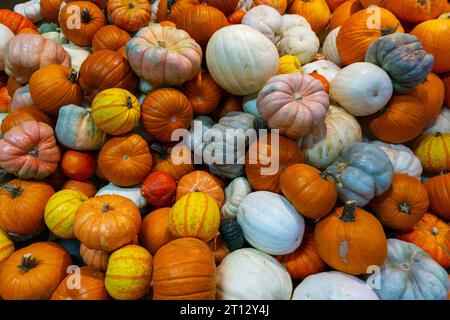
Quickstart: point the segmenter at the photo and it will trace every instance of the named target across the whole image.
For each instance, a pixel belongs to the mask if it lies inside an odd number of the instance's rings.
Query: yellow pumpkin
[[[202,192],[192,192],[185,195],[178,200],[169,212],[169,222],[168,226],[171,233],[177,237],[195,237],[205,241],[209,241],[217,234],[220,222],[220,214],[218,206],[215,200],[208,195]]]
[[[108,292],[111,297],[118,300],[136,300],[142,298],[148,291],[150,287],[152,275],[153,256],[144,248],[137,245],[127,245],[117,250],[111,254],[106,272],[105,285]]]
[[[421,163],[423,168],[427,172],[431,172],[450,171],[450,134],[445,134],[437,133],[433,135],[428,135],[420,138],[418,145],[415,152]]]
[[[138,122],[140,117],[140,107],[138,99],[131,93],[125,89],[117,88],[111,88],[103,91],[96,95],[96,96],[92,103],[92,117],[96,125],[104,132],[111,135],[119,135],[124,134],[132,130]]]
[[[89,198],[82,192],[71,190],[61,190],[53,195],[48,201],[45,208],[44,219],[47,226],[53,234],[61,238],[66,239],[74,238],[73,230],[73,226],[75,218],[75,213],[82,203]]]
[[[298,72],[299,74],[301,71],[301,64],[297,57],[296,57],[292,55],[284,55],[279,58],[279,69],[278,74],[285,74]]]
[[[0,229],[0,265],[14,252],[15,248],[14,249],[14,244],[10,239],[7,233],[4,231]]]

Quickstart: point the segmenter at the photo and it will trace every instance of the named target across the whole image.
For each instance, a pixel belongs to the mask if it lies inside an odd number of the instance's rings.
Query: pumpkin
[[[285,13],[289,1],[292,2],[292,0],[255,0],[251,3],[250,7],[265,5],[269,6],[275,9],[281,14]]]
[[[393,177],[393,168],[391,162],[384,152],[375,146],[367,143],[357,143],[345,148],[341,153],[337,160],[325,170],[329,174],[333,177],[340,197],[343,201],[356,200],[358,206],[364,206],[373,198],[382,194],[390,187]]]
[[[152,144],[151,148],[154,152],[152,153],[154,160],[154,164],[153,171],[161,171],[169,173],[175,181],[179,181],[183,176],[193,171],[194,167],[192,161],[183,162],[179,162],[180,159],[184,159],[186,156],[190,158],[190,150],[186,147],[175,150],[168,148],[167,150],[156,144]]]
[[[375,113],[387,104],[393,93],[393,86],[388,74],[382,69],[376,65],[364,62],[354,63],[342,69],[330,83],[330,96],[344,108],[354,116],[367,116]]]
[[[62,190],[71,190],[80,192],[84,194],[89,198],[94,197],[97,192],[97,189],[95,185],[92,181],[88,180],[84,181],[71,180],[67,180],[62,187]]]
[[[426,213],[418,223],[408,232],[398,235],[398,239],[412,243],[419,247],[427,253],[438,263],[444,268],[450,268],[450,226],[440,219],[432,214]]]
[[[323,31],[328,24],[330,20],[331,13],[329,8],[325,0],[295,0],[292,4],[289,9],[289,13],[293,14],[297,14],[306,18],[311,25],[313,31],[317,34]]]
[[[241,226],[247,241],[255,248],[269,254],[278,255],[288,254],[296,250],[300,246],[304,231],[304,220],[302,216],[298,214],[294,207],[290,204],[286,198],[275,193],[264,191],[257,191],[251,193],[245,197],[238,209],[237,220]]]
[[[276,45],[281,35],[279,33],[281,29],[282,19],[282,15],[275,9],[267,5],[259,5],[254,7],[247,12],[243,18],[241,23],[253,27],[259,31],[268,38]]]
[[[126,45],[126,44],[132,37],[125,31],[118,27],[114,25],[106,25],[98,30],[95,34],[92,41],[92,48],[93,52],[104,50],[108,50],[117,51],[121,48]]]
[[[301,64],[297,57],[296,57],[292,55],[284,55],[280,57],[279,62],[279,67],[278,74],[284,74],[297,72],[301,72]]]
[[[170,231],[168,227],[169,216],[170,208],[167,207],[163,208],[157,209],[149,213],[142,221],[140,229],[139,237],[142,244],[152,255],[155,255],[161,247],[173,240],[174,238]]]
[[[6,86],[1,88],[0,89],[0,113],[8,113],[11,108],[11,99],[9,95],[7,87]]]
[[[302,73],[311,75],[313,74],[317,74],[322,77],[315,76],[321,81],[324,86],[325,91],[328,93],[327,85],[334,79],[341,69],[337,65],[330,61],[326,60],[318,60],[307,64],[303,66]]]
[[[425,80],[420,84],[412,91],[408,94],[417,99],[421,102],[424,107],[423,108],[426,114],[426,128],[432,126],[438,117],[443,105],[444,101],[445,90],[444,85],[441,79],[436,75],[432,73],[429,73]]]
[[[341,27],[336,39],[336,42],[339,54],[344,64],[349,65],[358,62],[364,61],[364,57],[369,46],[379,38],[395,32],[402,32],[404,31],[398,19],[389,11],[383,8],[367,9],[361,10],[353,14]],[[375,15],[375,9],[377,10]]]
[[[81,242],[80,249],[80,254],[82,258],[84,263],[94,270],[105,271],[107,270],[108,263],[110,254],[108,252],[100,250],[90,249],[83,244]]]
[[[43,111],[54,116],[57,115],[60,108],[65,105],[74,104],[78,105],[82,103],[84,99],[84,94],[80,86],[76,83],[77,77],[77,73],[75,70],[71,70],[64,66],[58,65],[48,65],[33,73],[29,81],[29,89],[34,105]]]
[[[447,290],[449,283],[447,272],[425,252],[416,245],[396,239],[388,239],[388,256],[379,273],[373,275],[368,279],[369,283],[375,277],[379,277],[380,281],[380,286],[373,289],[381,300],[447,300]]]
[[[239,0],[208,0],[206,1],[207,5],[214,7],[218,9],[226,15],[230,15],[234,12],[238,5]]]
[[[326,0],[327,3],[331,11],[332,12],[333,12],[340,6],[344,3],[350,1],[348,0]]]
[[[169,173],[160,171],[154,171],[145,179],[140,189],[140,192],[145,199],[152,205],[159,207],[166,205],[171,205],[173,201],[175,193],[177,187],[175,181]]]
[[[223,260],[217,269],[217,292],[216,297],[220,300],[249,300],[253,299],[260,300],[290,300],[292,292],[292,281],[286,269],[273,257],[267,254],[252,248],[243,248],[230,253]]]
[[[366,211],[356,207],[356,201],[347,201],[344,207],[337,208],[333,213],[318,223],[315,228],[315,241],[318,252],[323,261],[335,269],[339,271],[354,275],[364,274],[368,272],[368,267],[372,265],[382,265],[387,255],[386,237],[381,224],[375,217]]]
[[[42,20],[43,18],[40,7],[40,0],[31,0],[23,3],[19,3],[14,6],[14,12],[16,12],[29,19],[34,23],[36,23]]]
[[[132,201],[139,209],[143,209],[147,204],[146,199],[141,195],[140,190],[140,186],[136,186],[132,187],[124,188],[116,186],[111,183],[99,189],[95,196],[105,195],[105,194],[122,196]]]
[[[8,27],[14,34],[18,34],[21,30],[27,28],[36,29],[32,21],[23,15],[19,13],[17,13],[8,9],[0,9],[0,24],[2,24]]]
[[[137,86],[137,79],[128,62],[120,53],[109,50],[100,50],[88,56],[81,65],[79,73],[79,83],[82,88],[91,98],[95,98],[98,93],[107,89],[114,88],[119,88],[134,92]]]
[[[188,129],[192,120],[193,114],[193,108],[188,98],[181,92],[172,88],[164,88],[162,89],[156,89],[148,94],[142,103],[142,121],[141,121],[143,129],[159,141],[168,142],[172,141],[172,133],[178,129]]]
[[[194,78],[188,82],[184,84],[183,88],[183,92],[189,100],[193,108],[194,114],[200,114],[202,115],[211,113],[218,105],[221,99],[222,91],[220,87],[216,84],[208,72],[201,72]]]
[[[74,274],[69,274],[62,281],[53,293],[50,300],[107,300],[110,299],[106,290],[104,281],[105,279],[105,274],[94,270],[86,266],[81,268]],[[80,286],[74,288],[71,281],[75,275],[79,275],[79,282]]]
[[[268,39],[259,32],[251,27],[244,25],[230,25],[219,30],[210,38],[206,51],[206,60],[208,69],[212,77],[216,83],[228,92],[237,95],[245,95],[259,91],[264,85],[268,79],[277,73],[278,69],[278,61],[279,57],[275,45]]]
[[[16,90],[15,91],[10,104],[9,109],[9,110],[14,111],[18,109],[20,109],[26,106],[34,106],[34,103],[31,96],[29,88],[29,87],[28,83],[26,86],[20,87]]]
[[[335,161],[342,150],[346,147],[362,140],[362,133],[361,128],[357,120],[349,113],[342,108],[332,105],[331,104],[323,124],[311,133],[306,136],[299,139],[298,143],[300,147],[304,152],[305,158],[305,162],[317,168],[323,169]]]
[[[85,180],[91,177],[95,172],[96,164],[95,159],[90,153],[77,151],[69,150],[63,156],[60,164],[63,171],[66,176],[72,179],[79,180]]]
[[[425,80],[427,76],[433,68],[434,57],[426,52],[416,36],[403,33],[394,33],[380,38],[374,42],[369,46],[365,55],[365,61],[379,66],[388,73],[392,81],[394,91],[401,94],[412,90]]]
[[[40,8],[42,16],[47,20],[54,23],[58,22],[58,18],[60,7],[62,3],[65,0],[41,0],[40,3]]]
[[[450,220],[450,173],[442,173],[442,174],[435,176],[431,178],[424,184],[428,194],[430,203],[430,211],[445,220]]]
[[[29,105],[13,111],[8,114],[3,120],[1,124],[1,131],[2,135],[6,134],[10,129],[24,122],[29,121],[36,121],[45,123],[49,125],[53,125],[51,119],[45,114],[38,109],[33,106]]]
[[[4,64],[5,53],[4,50],[7,42],[14,37],[14,33],[6,26],[4,24],[0,24],[0,70],[4,70],[5,65]]]
[[[101,9],[105,9],[108,0],[86,0],[93,3],[99,7]],[[78,1],[80,0],[64,0],[64,2],[69,3]]]
[[[322,52],[328,60],[334,63],[339,66],[342,66],[343,63],[338,51],[336,41],[336,39],[341,27],[337,27],[328,33],[327,37],[326,37],[322,48]]]
[[[246,242],[244,234],[240,225],[235,219],[222,219],[219,228],[221,239],[225,244],[228,250],[232,252],[233,251],[243,248]]]
[[[217,204],[219,209],[221,208],[224,200],[224,192],[222,187],[215,176],[205,171],[200,170],[196,170],[182,177],[178,183],[176,189],[176,202],[185,195],[194,192],[202,192],[210,196]]]
[[[423,134],[426,135],[435,134],[439,132],[442,133],[450,133],[450,109],[448,108],[442,108],[442,109],[437,118],[435,122],[430,127],[423,131]]]
[[[14,244],[6,232],[0,229],[0,267],[5,260],[13,253],[15,249]]]
[[[439,172],[443,170],[450,171],[450,158],[448,157],[450,144],[450,134],[442,134],[438,131],[436,134],[426,135],[419,139],[418,144],[415,150],[416,156],[420,159],[423,168],[425,172]]]
[[[402,21],[413,23],[418,23],[435,18],[444,13],[447,4],[447,0],[432,0],[434,1],[426,0],[419,1],[413,0],[402,0],[398,1],[392,0],[387,0],[385,6],[389,10],[393,13]]]
[[[127,31],[132,32],[136,32],[143,27],[147,26],[149,24],[151,15],[151,10],[150,3],[145,0],[112,0],[107,2],[107,12],[109,20],[115,25]]]
[[[141,221],[141,217],[137,206],[130,200],[118,195],[103,195],[89,199],[81,204],[76,213],[73,228],[75,237],[81,241],[88,248],[106,251],[112,251],[135,240],[138,234]]]
[[[230,251],[224,242],[221,235],[217,234],[214,238],[207,243],[207,244],[212,252],[215,260],[216,266],[220,264],[226,255],[228,255]]]
[[[181,238],[170,242],[160,248],[157,252],[154,258],[153,269],[153,300],[212,300],[215,298],[216,286],[216,270],[214,256],[206,243],[194,238]]]
[[[444,101],[446,106],[450,106],[450,74],[449,76],[445,76],[443,79],[444,84],[445,88],[445,101]]]
[[[191,38],[187,32],[170,27],[165,27],[158,24],[151,24],[150,26],[142,28],[126,45],[126,53],[132,69],[138,76],[154,86],[169,86],[180,85],[196,76],[200,70],[202,55],[201,47]]]
[[[70,54],[72,64],[72,68],[76,70],[78,72],[80,69],[82,64],[87,58],[91,53],[92,52],[88,50],[70,43],[71,44],[62,44],[62,46],[66,52]]]
[[[260,135],[259,139],[250,146],[247,155],[245,170],[247,178],[254,190],[263,191],[268,191],[278,193],[280,192],[280,178],[284,171],[290,166],[294,164],[303,162],[304,158],[302,153],[295,142],[282,136],[278,136],[278,141],[273,141],[273,135],[267,136]]]
[[[320,81],[323,87],[325,92],[328,94],[329,92],[329,83],[327,79],[322,75],[317,72],[317,70],[312,71],[314,72],[308,73],[308,75]]]
[[[245,197],[252,191],[252,187],[246,178],[242,177],[237,177],[229,183],[225,190],[225,201],[221,209],[222,216],[225,218],[235,219],[237,214],[238,208]]]
[[[111,254],[106,272],[105,285],[107,291],[111,297],[117,300],[136,300],[144,296],[149,290],[152,278],[152,267],[153,257],[146,249],[137,245],[128,245],[119,249]]]
[[[169,214],[169,222],[168,226],[171,233],[176,237],[195,237],[205,241],[211,240],[216,234],[218,230],[220,222],[220,215],[219,208],[214,199],[207,194],[202,192],[192,192],[185,195],[176,201]]]
[[[2,284],[0,288],[0,296],[6,300],[46,300],[50,298],[52,294],[66,275],[67,268],[72,264],[72,260],[70,256],[60,245],[50,242],[37,242],[14,252],[2,265],[0,272],[0,280]]]
[[[336,271],[331,271],[310,275],[296,287],[293,293],[292,300],[379,300],[379,299],[375,292],[370,288],[366,282],[354,276]]]
[[[79,46],[90,47],[92,44],[92,40],[96,32],[105,25],[105,16],[98,6],[91,2],[87,1],[75,1],[61,8],[59,15],[59,24],[64,34],[70,41]]]
[[[65,65],[63,66],[70,68],[71,63],[69,54],[59,45],[52,40],[43,38],[41,35],[33,34],[19,34],[6,43],[4,51],[5,72],[14,80],[22,84],[26,84],[34,72],[39,69],[48,65],[55,64]]]
[[[60,151],[56,144],[56,140],[53,133],[53,129],[48,125],[44,123],[32,120],[24,122],[14,127],[5,134],[0,142],[0,166],[8,172],[15,174],[20,178],[26,179],[31,178],[42,179],[54,172],[61,157]]]
[[[229,94],[225,92],[224,92],[220,103],[218,107],[216,107],[214,111],[210,114],[214,121],[218,121],[225,116],[230,112],[241,112],[243,111],[242,104],[242,97]]]
[[[350,16],[359,11],[363,9],[362,5],[361,5],[359,0],[352,0],[350,1],[345,1],[334,10],[327,28],[329,30],[333,30],[338,27],[342,26],[350,17]]]
[[[271,78],[258,94],[257,105],[259,111],[262,117],[268,124],[271,129],[280,129],[280,133],[286,135],[291,138],[298,138],[306,135],[320,125],[324,120],[330,104],[328,95],[323,89],[321,82],[307,75],[302,75],[297,73],[279,75]]]

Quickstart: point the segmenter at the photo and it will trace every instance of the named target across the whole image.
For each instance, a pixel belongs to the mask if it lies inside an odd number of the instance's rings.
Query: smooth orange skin
[[[152,255],[155,255],[159,248],[166,244],[175,238],[171,233],[168,227],[168,219],[170,210],[169,206],[164,208],[157,209],[149,213],[143,220],[140,229],[139,237],[142,244]]]

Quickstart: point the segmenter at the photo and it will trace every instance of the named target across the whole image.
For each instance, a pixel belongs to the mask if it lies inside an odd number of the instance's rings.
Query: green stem
[[[3,186],[3,189],[7,190],[13,198],[15,198],[21,195],[23,191],[21,188],[19,188],[11,186],[5,185],[7,186]]]
[[[150,146],[150,148],[158,153],[161,157],[161,158],[165,159],[169,158],[170,155],[163,147],[156,143],[152,143]]]

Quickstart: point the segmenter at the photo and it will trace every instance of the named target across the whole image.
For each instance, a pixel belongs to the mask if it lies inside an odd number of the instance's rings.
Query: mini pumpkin
[[[107,269],[110,254],[108,252],[100,250],[91,249],[87,247],[82,243],[80,245],[80,254],[84,263],[92,269],[95,270],[102,271],[106,271]]]
[[[85,180],[91,177],[95,172],[96,164],[94,156],[89,153],[70,150],[63,155],[60,165],[62,170],[67,177],[78,180]]]
[[[170,205],[174,202],[174,197],[177,187],[176,183],[172,176],[169,173],[161,171],[152,171],[145,179],[141,187],[140,191],[142,195],[151,205],[159,207],[166,205]]]
[[[185,147],[175,150],[171,148],[166,149],[154,143],[151,146],[152,151],[152,155],[154,159],[154,171],[161,171],[169,173],[175,181],[179,181],[183,176],[193,171],[194,169],[193,161],[180,162],[177,160],[187,157],[192,158],[191,154],[189,149]]]
[[[182,177],[178,183],[176,189],[176,199],[177,201],[185,195],[191,192],[202,192],[208,195],[213,198],[216,202],[219,208],[221,208],[224,200],[224,192],[222,187],[217,178],[213,175],[205,171],[201,170],[196,170]]]
[[[89,198],[93,197],[97,193],[97,189],[95,185],[92,181],[88,180],[84,181],[73,180],[71,179],[66,181],[62,187],[62,190],[71,190],[80,192],[84,194]]]
[[[438,131],[436,134],[426,135],[420,138],[417,146],[415,150],[415,153],[420,160],[422,164],[423,168],[426,172],[439,172],[443,170],[447,171],[450,170],[450,159],[449,155],[450,151],[450,134],[442,134]]]
[[[52,126],[52,120],[44,113],[34,106],[28,105],[16,110],[11,112],[5,117],[1,123],[1,131],[2,135],[6,134],[9,130],[18,125],[24,122],[29,121],[36,121],[45,123]]]
[[[107,4],[107,11],[108,17],[113,24],[127,31],[132,32],[136,32],[143,27],[147,26],[149,24],[151,16],[151,8],[150,3],[146,0],[110,0]]]
[[[208,72],[201,72],[194,78],[188,82],[184,84],[183,88],[183,92],[190,101],[194,112],[194,114],[200,114],[202,115],[211,113],[218,105],[221,99],[222,93],[221,89],[215,82]]]
[[[131,38],[131,36],[125,31],[115,25],[106,25],[98,30],[95,34],[92,41],[92,48],[93,52],[104,50],[108,50],[117,51],[126,45]]]
[[[153,211],[146,215],[141,224],[139,236],[143,246],[153,255],[155,255],[161,247],[173,240],[175,238],[170,231],[168,227],[169,220],[169,216],[170,208],[164,207]]]

